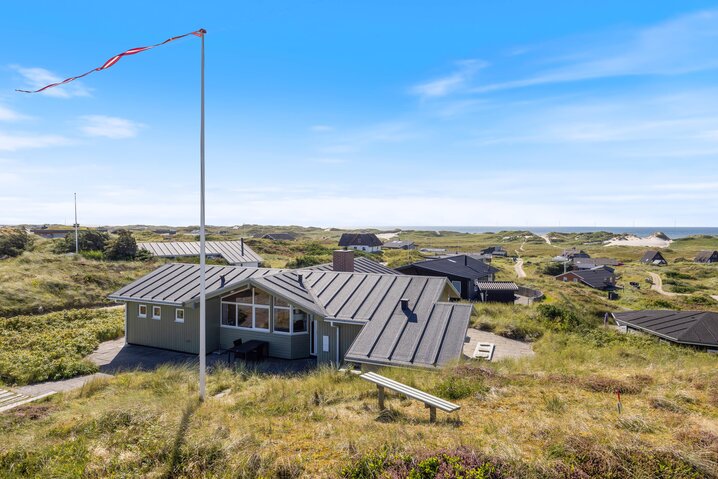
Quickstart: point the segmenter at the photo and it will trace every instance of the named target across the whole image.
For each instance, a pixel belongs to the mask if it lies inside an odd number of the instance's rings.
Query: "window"
[[[265,331],[269,331],[269,304],[272,297],[265,292],[252,288],[247,289],[222,298],[222,311],[221,324],[225,326],[249,329],[256,329]]]
[[[462,294],[462,285],[461,281],[451,281],[452,285],[455,287],[459,294]]]
[[[329,351],[329,336],[325,335],[323,336],[322,337],[322,351],[328,353]]]
[[[159,320],[161,319],[161,307],[157,306],[153,306],[152,309],[152,319]]]
[[[280,298],[275,298],[273,314],[274,314],[274,332],[282,334],[298,334],[307,333],[308,329],[308,314],[304,311],[294,307]]]
[[[184,309],[180,308],[177,308],[175,312],[175,322],[180,323],[184,323]]]
[[[147,316],[147,305],[141,304],[138,307],[138,317],[142,318],[146,318]]]

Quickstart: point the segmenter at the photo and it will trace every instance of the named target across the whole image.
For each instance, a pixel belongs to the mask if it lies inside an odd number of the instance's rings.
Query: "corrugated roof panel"
[[[242,241],[207,241],[205,251],[208,256],[220,256],[226,260],[229,264],[235,264],[261,262],[262,258],[246,244],[242,247]],[[138,248],[146,250],[158,257],[178,257],[199,256],[200,248],[199,242],[138,242]]]

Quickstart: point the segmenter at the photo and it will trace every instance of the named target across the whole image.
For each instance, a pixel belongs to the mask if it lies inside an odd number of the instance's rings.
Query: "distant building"
[[[668,264],[667,262],[660,252],[654,250],[650,250],[645,252],[640,260],[641,263],[657,265],[664,265]]]
[[[272,233],[261,235],[255,236],[262,239],[266,239],[274,241],[294,241],[297,237],[295,234],[287,232],[283,233]]]
[[[244,239],[237,241],[206,241],[206,254],[207,258],[216,257],[220,257],[231,265],[250,267],[258,267],[262,261],[261,257],[248,246],[244,244]],[[150,252],[153,256],[165,258],[196,257],[200,255],[200,243],[195,241],[181,242],[171,241],[166,241],[162,242],[137,242],[138,249]]]
[[[501,246],[491,246],[480,251],[480,255],[484,255],[493,257],[494,256],[499,256],[504,257],[508,256],[507,251]]]
[[[718,352],[718,313],[705,311],[643,310],[641,311],[633,311],[612,313],[617,325],[629,331],[639,331],[653,335],[673,343],[687,345],[714,352]]]
[[[718,251],[700,251],[695,258],[694,262],[701,263],[718,263]]]
[[[172,229],[156,229],[151,231],[154,233],[160,235],[169,236],[176,235],[177,231]]]
[[[571,260],[575,258],[590,258],[590,255],[584,251],[578,249],[574,247],[572,248],[563,250],[562,254],[560,256],[567,259],[567,260]]]
[[[376,252],[381,251],[382,243],[376,235],[371,233],[343,233],[339,242],[340,247],[368,252]]]
[[[63,238],[69,233],[73,232],[75,230],[67,229],[58,229],[41,228],[37,229],[31,229],[30,232],[36,235],[46,239],[54,239]]]
[[[597,267],[606,266],[613,268],[622,264],[620,261],[614,259],[608,258],[590,258],[574,257],[571,264],[574,269],[583,270],[593,269]]]
[[[570,271],[556,276],[555,279],[559,281],[581,283],[595,289],[606,291],[611,291],[616,289],[616,278],[615,273],[609,268],[602,267],[594,269],[581,271]]]
[[[319,271],[353,272],[362,273],[388,274],[399,275],[400,273],[374,260],[361,256],[355,257],[353,250],[334,250],[332,262],[299,269]]]
[[[494,280],[494,275],[498,270],[484,262],[473,258],[467,255],[457,255],[445,258],[425,260],[397,268],[398,272],[409,275],[428,276],[439,276],[448,278],[464,300],[478,300],[478,291],[477,282],[490,282]]]
[[[404,241],[394,240],[396,241],[391,241],[383,244],[383,248],[388,249],[393,249],[412,250],[416,249],[415,243],[410,241]]]

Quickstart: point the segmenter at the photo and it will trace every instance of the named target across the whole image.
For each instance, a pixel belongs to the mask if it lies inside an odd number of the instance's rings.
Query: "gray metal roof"
[[[160,267],[154,271],[122,288],[109,296],[110,299],[125,301],[142,301],[176,305],[180,306],[198,300],[199,296],[199,265],[191,264],[168,264]],[[282,270],[263,268],[208,265],[206,271],[206,284],[208,296],[220,291],[224,291],[238,286],[249,278],[256,278],[281,272]],[[224,274],[225,286],[221,287],[221,278]]]
[[[382,246],[382,243],[375,234],[371,233],[343,233],[339,241],[339,246],[368,246],[372,247],[377,246]]]
[[[384,249],[385,248],[394,249],[399,249],[407,247],[415,246],[415,243],[412,241],[397,240],[393,240],[383,244]]]
[[[230,264],[236,265],[246,263],[258,263],[262,261],[261,257],[242,241],[206,241],[206,254],[210,256],[220,256]],[[188,257],[199,256],[200,252],[200,242],[139,242],[138,248],[148,251],[158,257]]]
[[[367,273],[390,274],[402,274],[382,264],[367,258],[360,256],[354,258],[354,272]],[[325,263],[307,268],[308,270],[325,271],[333,271],[333,263]]]
[[[678,343],[716,347],[718,343],[718,313],[707,311],[681,311],[659,310],[636,311],[613,313],[613,317],[620,323],[625,323],[633,327]]]
[[[360,332],[346,354],[345,359],[351,361],[383,365],[398,365],[432,367],[441,366],[460,357],[464,343],[472,309],[470,304],[436,302],[425,312],[411,306],[405,311],[400,310],[387,317],[370,321]]]
[[[581,282],[593,288],[603,290],[610,290],[615,289],[615,276],[614,272],[604,267],[596,268],[595,269],[570,271],[556,276],[557,279],[562,279],[566,275],[574,275],[579,278]]]

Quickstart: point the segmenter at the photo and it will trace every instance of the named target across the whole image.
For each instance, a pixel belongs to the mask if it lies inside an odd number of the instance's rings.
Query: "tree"
[[[78,241],[80,251],[104,251],[110,239],[109,233],[91,230],[82,230],[78,232]],[[60,241],[55,245],[55,253],[67,253],[75,251],[75,236],[74,232],[70,232]]]
[[[105,257],[110,260],[133,260],[137,255],[138,247],[135,239],[130,231],[126,230],[119,230],[117,233],[118,236],[109,242],[105,249]]]
[[[7,228],[3,229],[0,229],[0,257],[7,256],[12,257],[19,256],[23,251],[27,250],[32,243],[32,240],[24,229],[18,228]]]

